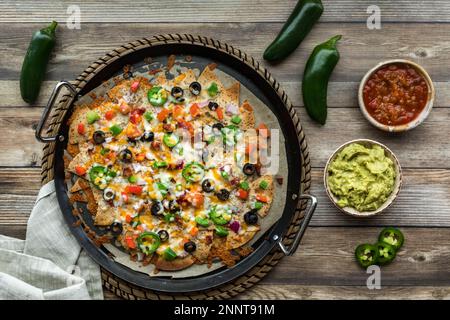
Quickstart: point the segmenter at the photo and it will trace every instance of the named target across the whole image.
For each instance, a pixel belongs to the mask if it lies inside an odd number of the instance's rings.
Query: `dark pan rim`
[[[72,208],[68,199],[64,176],[64,166],[62,158],[65,147],[65,142],[57,141],[55,148],[54,176],[58,200],[64,216],[71,230],[82,246],[96,262],[108,271],[123,280],[140,287],[161,292],[172,293],[185,293],[206,290],[222,285],[235,279],[244,274],[263,260],[266,255],[272,250],[277,241],[286,231],[297,208],[298,202],[297,196],[301,189],[301,150],[295,126],[285,105],[273,86],[253,68],[237,57],[222,51],[199,44],[179,42],[156,45],[132,51],[126,55],[119,58],[100,70],[91,78],[83,84],[79,93],[83,95],[99,85],[101,81],[110,78],[126,64],[134,64],[149,56],[175,54],[189,54],[201,56],[230,67],[241,75],[238,79],[245,85],[252,83],[261,90],[269,101],[268,106],[277,117],[280,122],[286,143],[289,175],[287,185],[286,205],[281,218],[267,233],[265,238],[252,254],[238,262],[235,267],[219,269],[215,272],[192,278],[175,279],[152,277],[140,272],[134,271],[114,261],[103,251],[98,248],[87,236],[81,226],[75,226],[77,219],[72,213]],[[58,133],[67,137],[67,120],[71,112],[67,112]],[[247,83],[241,79],[247,79]]]

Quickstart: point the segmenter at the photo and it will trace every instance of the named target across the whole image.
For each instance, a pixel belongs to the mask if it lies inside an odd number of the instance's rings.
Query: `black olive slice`
[[[115,196],[115,191],[110,188],[105,188],[107,189],[104,189],[103,193],[103,197],[105,200],[106,201],[110,201],[114,200]]]
[[[161,230],[158,232],[158,236],[160,237],[161,242],[165,242],[166,241],[169,239],[169,233],[165,230]]]
[[[132,153],[129,149],[125,148],[127,149],[122,150],[119,155],[120,160],[122,160],[124,162],[131,162],[132,158]]]
[[[216,193],[217,198],[223,201],[225,201],[229,199],[230,193],[229,191],[225,189],[220,189],[222,190],[218,190],[220,191]]]
[[[218,104],[215,102],[210,101],[208,105],[208,108],[212,111],[216,111],[218,107]]]
[[[221,123],[215,123],[212,127],[213,129],[217,129],[219,131],[224,128],[224,125]]]
[[[194,252],[196,249],[196,245],[193,241],[189,241],[184,244],[184,250],[189,253]]]
[[[103,132],[104,131],[98,130],[93,133],[93,141],[97,144],[102,144],[105,140],[105,133]]]
[[[250,212],[245,213],[244,218],[245,222],[250,225],[253,225],[257,223],[258,222],[258,218],[257,211],[253,209],[254,210],[248,211]]]
[[[172,88],[171,93],[172,96],[177,99],[182,97],[184,93],[183,89],[180,87],[176,86]]]
[[[154,202],[151,206],[151,214],[156,216],[161,215],[163,214],[164,210],[164,208],[160,201],[156,202]]]
[[[245,163],[247,164],[244,164],[243,168],[243,172],[245,175],[250,176],[254,174],[256,170],[255,165],[249,163]]]
[[[202,185],[202,189],[203,191],[208,193],[214,191],[214,189],[213,185],[209,179],[205,179],[204,181],[203,179]]]
[[[116,236],[117,236],[121,234],[123,230],[123,227],[122,223],[118,222],[113,222],[110,226],[110,230],[113,235]]]
[[[200,83],[195,81],[191,83],[189,87],[190,92],[195,96],[198,96],[200,94],[202,87]]]
[[[154,139],[154,133],[151,131],[145,131],[142,136],[141,139],[144,141],[148,142],[152,142]]]

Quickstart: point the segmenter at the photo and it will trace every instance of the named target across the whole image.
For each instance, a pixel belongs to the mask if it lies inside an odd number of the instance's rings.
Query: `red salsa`
[[[407,64],[401,63],[394,63],[385,66],[379,69],[370,76],[365,85],[363,91],[363,96],[364,104],[369,114],[377,121],[383,124],[393,126],[407,124],[416,118],[424,108],[427,103],[428,93],[428,86],[423,76],[417,72],[415,68]]]

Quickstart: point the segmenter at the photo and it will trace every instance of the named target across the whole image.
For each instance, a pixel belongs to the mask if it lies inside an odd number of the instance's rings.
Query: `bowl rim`
[[[369,139],[354,139],[343,144],[338,147],[331,155],[327,161],[324,169],[323,178],[324,187],[327,195],[330,200],[337,209],[342,212],[348,215],[359,218],[364,218],[379,215],[392,205],[392,204],[397,198],[402,186],[402,169],[397,157],[387,146],[377,141]],[[368,211],[360,212],[355,209],[351,207],[341,207],[337,205],[335,198],[336,198],[332,193],[328,185],[328,169],[331,163],[340,151],[345,147],[353,143],[364,143],[374,145],[379,145],[387,152],[394,163],[394,168],[396,169],[397,175],[394,184],[394,189],[386,201],[386,202],[377,209],[373,211]]]
[[[427,71],[420,65],[412,61],[404,59],[389,59],[391,60],[386,60],[379,63],[368,71],[366,73],[360,82],[358,90],[358,101],[360,109],[366,119],[374,126],[384,131],[391,132],[402,132],[410,130],[421,124],[429,115],[433,106],[435,98],[435,90],[433,82]],[[363,90],[366,83],[371,75],[378,70],[383,67],[390,64],[394,64],[395,63],[401,63],[409,65],[415,68],[424,78],[428,87],[428,94],[427,103],[422,111],[415,119],[408,123],[400,125],[392,126],[383,124],[374,119],[367,110],[363,98]]]

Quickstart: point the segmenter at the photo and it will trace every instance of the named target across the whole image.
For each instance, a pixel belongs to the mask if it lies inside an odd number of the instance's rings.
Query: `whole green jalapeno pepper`
[[[337,41],[341,40],[341,35],[337,35],[325,42],[315,47],[307,62],[303,76],[302,88],[303,100],[307,112],[312,119],[323,125],[326,121],[327,115],[327,91],[329,79],[333,71],[339,60],[340,56],[336,46]]]
[[[320,0],[300,0],[296,6],[281,30],[275,39],[267,48],[264,53],[263,57],[265,60],[272,61],[281,60],[285,58],[297,48],[307,35],[323,13],[323,6]]]
[[[49,26],[34,33],[31,40],[23,62],[20,79],[20,88],[22,99],[29,104],[35,102],[39,94],[40,88],[45,75],[47,65],[50,58],[50,55],[56,41],[55,32],[57,26],[57,22],[53,21]]]

